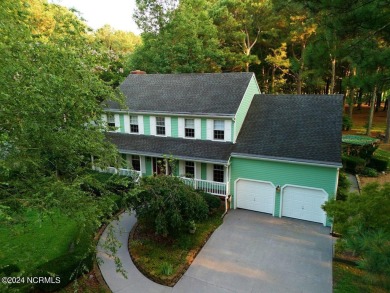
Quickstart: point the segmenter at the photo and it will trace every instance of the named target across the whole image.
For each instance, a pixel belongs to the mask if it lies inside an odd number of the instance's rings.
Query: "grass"
[[[134,263],[145,275],[156,282],[164,285],[173,286],[179,279],[192,262],[196,255],[203,246],[211,234],[216,229],[222,224],[222,220],[221,216],[224,211],[220,210],[203,222],[197,224],[197,228],[194,234],[187,233],[183,234],[176,239],[163,239],[154,236],[153,232],[149,231],[141,225],[137,226],[130,237],[129,242],[129,249]]]
[[[369,280],[367,272],[361,269],[351,262],[350,258],[343,254],[338,252],[336,255],[338,258],[333,261],[333,293],[350,293],[352,292],[361,293],[371,292],[384,293],[389,291],[381,286],[381,285]]]
[[[11,226],[6,226],[0,227],[0,267],[11,264],[17,265],[23,271],[27,272],[32,271],[40,265],[48,261],[66,253],[77,235],[77,223],[66,217],[56,212],[50,219],[49,217],[41,218],[39,213],[33,210],[29,210],[26,214],[26,218],[24,222]]]
[[[352,134],[354,133],[361,134],[365,134],[366,130],[366,127],[368,120],[370,108],[366,105],[362,104],[360,111],[355,107],[353,111],[353,125],[351,130],[346,133]],[[382,112],[382,107],[380,111],[374,113],[374,117],[373,122],[372,131],[376,133],[384,133],[386,128],[386,112]],[[347,105],[344,113],[348,114],[348,107]]]

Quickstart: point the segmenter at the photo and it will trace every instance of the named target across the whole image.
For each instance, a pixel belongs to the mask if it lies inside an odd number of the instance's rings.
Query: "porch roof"
[[[218,142],[203,140],[166,137],[159,137],[155,136],[118,133],[108,132],[110,133],[106,133],[108,140],[116,145],[121,153],[134,154],[162,157],[163,155],[172,156],[177,159],[216,163],[226,164],[228,162],[233,144],[229,142]]]

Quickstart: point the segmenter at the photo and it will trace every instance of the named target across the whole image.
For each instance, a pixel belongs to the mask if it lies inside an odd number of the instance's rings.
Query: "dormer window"
[[[138,116],[130,116],[130,133],[139,133]]]
[[[222,120],[214,120],[214,139],[217,140],[224,140],[224,121]]]
[[[110,130],[115,130],[116,126],[115,122],[115,118],[114,114],[107,114],[107,124]]]
[[[194,138],[195,136],[195,124],[194,119],[185,119],[185,137]]]
[[[165,129],[165,117],[156,117],[156,134],[159,135],[164,135],[166,134]]]

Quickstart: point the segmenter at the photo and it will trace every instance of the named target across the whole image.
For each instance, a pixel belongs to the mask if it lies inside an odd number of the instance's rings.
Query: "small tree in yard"
[[[345,201],[337,201],[333,200],[328,202],[324,205],[324,209],[330,217],[334,217],[338,230],[342,235],[339,241],[341,248],[353,253],[360,258],[358,265],[369,273],[370,280],[381,282],[386,288],[390,288],[390,224],[389,220],[390,208],[390,183],[387,183],[382,186],[376,183],[365,186],[361,195],[355,193],[349,194]]]
[[[130,205],[135,210],[138,220],[152,229],[158,234],[165,236],[175,236],[182,232],[187,231],[193,222],[200,221],[206,219],[208,214],[208,208],[207,204],[201,195],[191,187],[184,184],[179,178],[170,176],[157,176],[153,177],[144,177],[141,181],[140,187],[135,189],[130,199]]]

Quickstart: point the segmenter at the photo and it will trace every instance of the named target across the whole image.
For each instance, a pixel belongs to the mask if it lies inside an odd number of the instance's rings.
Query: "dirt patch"
[[[366,105],[362,105],[360,110],[357,109],[357,107],[354,107],[353,114],[353,126],[351,130],[342,132],[345,134],[365,134],[365,126],[368,120],[370,108]],[[373,131],[370,136],[376,137],[377,134],[381,133],[383,134],[386,128],[386,122],[387,112],[383,111],[383,107],[379,111],[374,113],[373,124]],[[347,104],[344,109],[344,114],[348,114],[349,110]],[[383,102],[382,105],[383,106]]]
[[[382,185],[382,184],[386,183],[390,183],[390,173],[385,173],[387,174],[381,174],[377,177],[367,177],[359,175],[360,180],[362,188],[363,187],[367,185],[367,184],[376,182]]]

